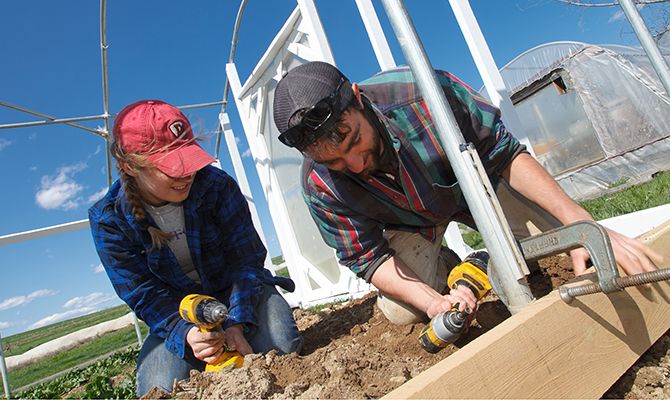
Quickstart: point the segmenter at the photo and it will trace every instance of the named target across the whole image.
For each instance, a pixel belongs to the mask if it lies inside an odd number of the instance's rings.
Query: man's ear
[[[130,166],[127,162],[123,161],[119,161],[119,165],[121,166],[125,173],[131,176],[135,177],[138,175],[136,169]]]
[[[352,85],[352,89],[355,96],[358,100],[361,106],[362,108],[363,106],[363,104],[360,91],[358,86],[357,83],[353,83]]]

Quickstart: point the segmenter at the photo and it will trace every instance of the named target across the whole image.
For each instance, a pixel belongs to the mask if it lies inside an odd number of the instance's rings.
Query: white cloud
[[[99,145],[96,149],[94,153],[94,155],[95,155],[99,154],[102,148],[103,147]]]
[[[627,18],[622,10],[618,10],[612,15],[608,21],[608,23],[617,22],[623,21]],[[644,4],[638,4],[636,5],[638,9],[638,10],[642,10],[645,6]]]
[[[622,10],[618,10],[612,15],[608,21],[608,23],[618,22],[623,20],[625,19],[625,15]]]
[[[77,197],[78,193],[84,188],[71,178],[74,174],[81,171],[88,166],[84,163],[77,163],[79,164],[59,168],[58,174],[54,177],[44,175],[41,180],[41,187],[36,196],[36,203],[41,207],[48,210],[60,208],[64,210],[70,210],[78,207],[82,200],[81,197]]]
[[[98,264],[98,265],[94,267],[94,273],[100,273],[105,271],[104,266],[102,264]]]
[[[28,323],[28,320],[19,320],[21,321],[8,322],[4,322],[0,321],[0,331],[6,330],[14,327],[24,325]]]
[[[250,148],[248,149],[241,154],[241,157],[251,157],[251,152]]]
[[[89,197],[87,200],[88,203],[92,203],[100,199],[107,193],[108,189],[107,187],[103,187],[103,188],[94,194],[90,196]]]
[[[48,325],[52,324],[59,321],[79,316],[89,314],[97,309],[94,307],[84,307],[80,308],[64,312],[65,313],[57,313],[42,319],[29,326],[27,329],[30,330],[42,327]]]
[[[1,138],[0,139],[0,151],[4,149],[6,147],[13,143],[14,142]]]
[[[38,169],[38,167],[36,166],[31,167],[29,169],[30,171],[34,171]]]
[[[18,296],[10,298],[5,300],[0,303],[0,311],[19,306],[23,306],[31,302],[37,298],[56,295],[60,291],[50,290],[45,289],[36,291],[26,296]]]
[[[82,308],[91,307],[116,298],[116,296],[108,294],[105,294],[98,292],[91,294],[87,296],[80,297],[76,297],[66,302],[63,306],[63,308],[67,308],[76,307]]]
[[[35,139],[36,141],[36,135],[37,137],[36,133],[31,133],[33,134],[29,135],[29,139],[34,141]]]

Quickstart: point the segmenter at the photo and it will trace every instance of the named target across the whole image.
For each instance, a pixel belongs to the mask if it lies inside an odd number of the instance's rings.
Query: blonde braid
[[[132,210],[133,217],[144,227],[148,230],[152,240],[152,247],[147,251],[152,251],[155,249],[161,249],[168,241],[174,237],[173,233],[164,232],[157,228],[150,225],[147,219],[145,211],[135,177],[128,175],[118,163],[116,165],[120,178],[123,183],[123,190]],[[136,168],[146,168],[147,165],[151,165],[144,156],[127,153],[122,150],[114,143],[112,146],[112,154],[118,161],[123,161]]]

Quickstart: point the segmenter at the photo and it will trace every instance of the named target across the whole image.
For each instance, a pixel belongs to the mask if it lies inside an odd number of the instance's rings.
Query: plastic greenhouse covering
[[[582,200],[596,196],[616,183],[646,181],[656,172],[670,169],[670,100],[642,48],[610,45],[599,46],[573,42],[557,42],[539,46],[524,53],[501,69],[501,74],[538,160],[556,179],[573,199]],[[670,60],[670,47],[660,47],[666,61]]]

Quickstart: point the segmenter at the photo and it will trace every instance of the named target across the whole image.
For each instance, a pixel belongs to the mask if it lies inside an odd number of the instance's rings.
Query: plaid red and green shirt
[[[359,84],[367,112],[373,112],[373,120],[381,134],[386,136],[383,141],[393,147],[391,154],[391,165],[373,174],[366,180],[331,170],[308,159],[303,164],[303,196],[326,243],[336,249],[340,262],[356,273],[369,279],[366,269],[389,253],[388,243],[383,237],[383,230],[401,230],[420,233],[428,240],[435,241],[435,223],[451,218],[475,227],[472,219],[417,85],[408,67],[400,67],[382,72]],[[501,173],[519,153],[526,150],[504,127],[498,110],[476,92],[447,72],[435,71],[466,142],[474,144],[493,185],[497,185]]]

